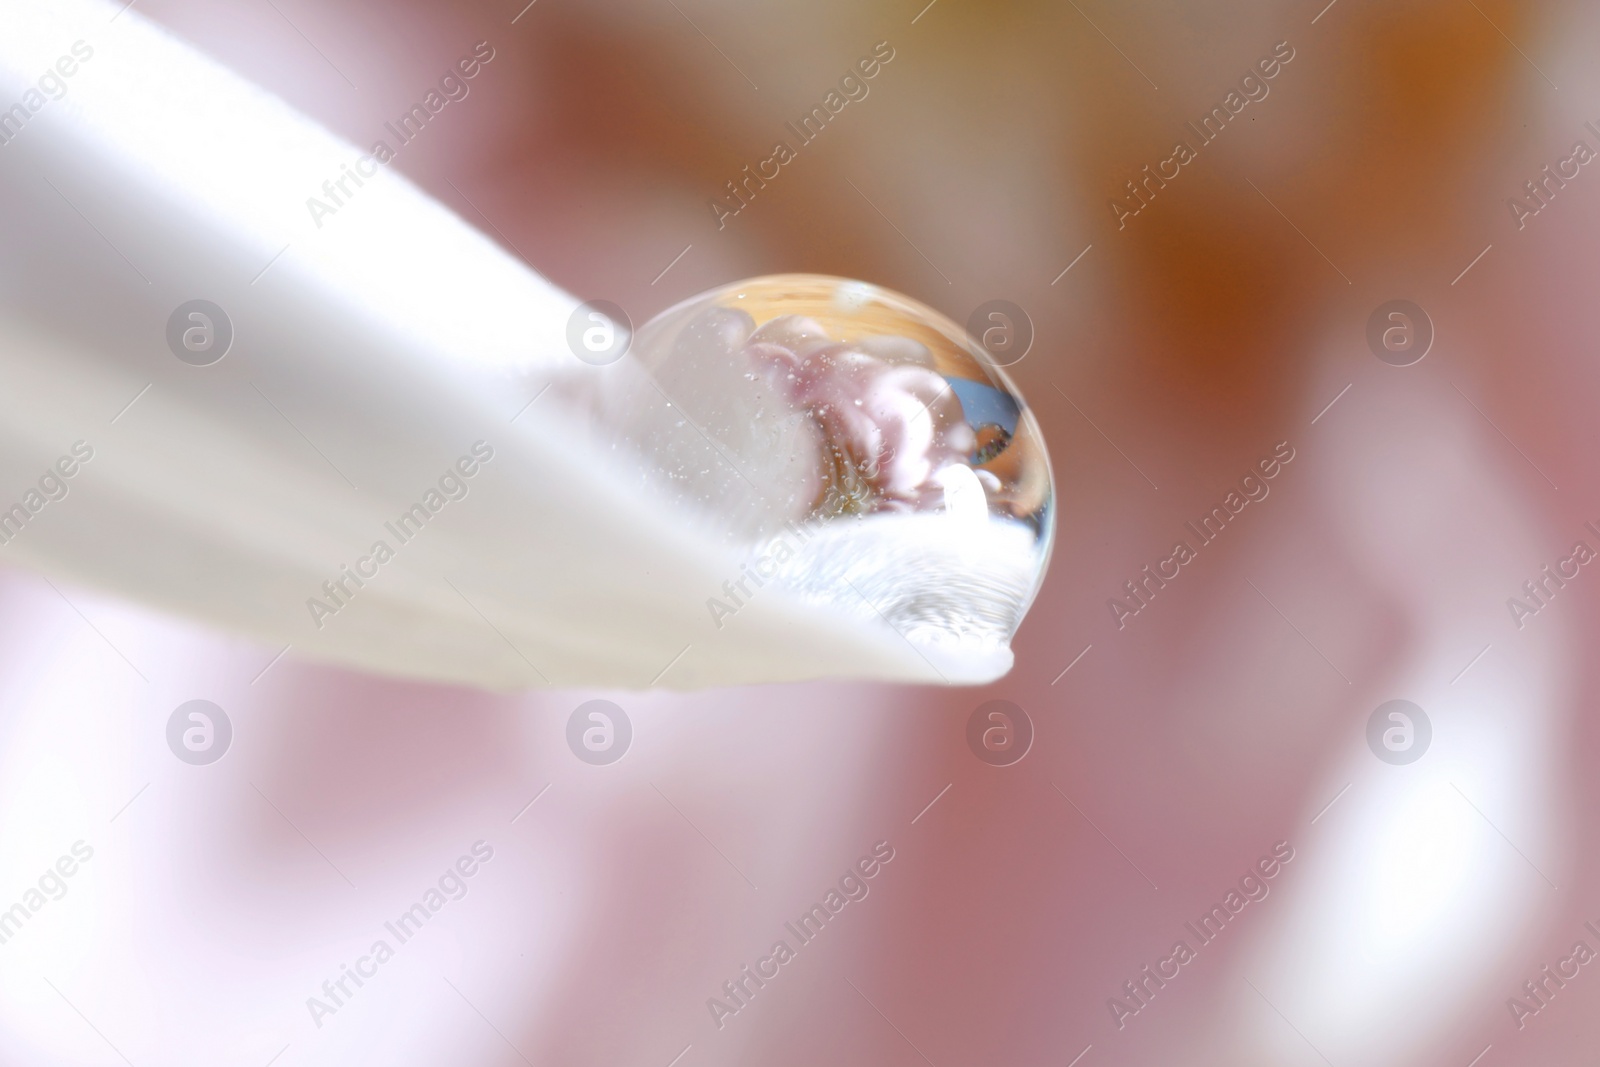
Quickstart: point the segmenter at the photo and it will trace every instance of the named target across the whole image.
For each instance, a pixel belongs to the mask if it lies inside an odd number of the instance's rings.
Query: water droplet
[[[761,584],[895,629],[948,676],[978,675],[1010,662],[1009,641],[1042,580],[1053,537],[1053,480],[1038,426],[1016,389],[961,326],[923,304],[876,286],[820,276],[790,275],[755,279],[702,294],[658,315],[636,332],[629,358],[643,372],[631,386],[608,385],[605,421],[631,441],[640,461],[660,469],[691,454],[703,458],[705,473],[666,489],[761,576]],[[669,430],[671,404],[687,428]]]

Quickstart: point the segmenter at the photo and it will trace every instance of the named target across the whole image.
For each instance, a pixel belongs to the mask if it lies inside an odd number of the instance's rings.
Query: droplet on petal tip
[[[650,383],[610,411],[609,422],[633,441],[641,463],[660,466],[686,448],[710,460],[705,475],[668,487],[677,501],[738,553],[761,588],[778,587],[795,597],[893,628],[950,681],[985,680],[1010,667],[1009,642],[1043,579],[1053,536],[1053,479],[1039,429],[1015,387],[963,328],[928,306],[868,283],[809,274],[757,278],[707,292],[665,311],[639,329],[630,354]],[[691,427],[667,440],[652,413],[674,403]]]

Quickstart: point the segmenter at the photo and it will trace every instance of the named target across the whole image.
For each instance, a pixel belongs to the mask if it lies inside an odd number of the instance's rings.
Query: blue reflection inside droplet
[[[1020,414],[1020,407],[1012,396],[988,384],[968,379],[951,377],[946,379],[957,396],[968,423],[975,428],[988,424],[998,425],[1009,435],[1014,435]]]

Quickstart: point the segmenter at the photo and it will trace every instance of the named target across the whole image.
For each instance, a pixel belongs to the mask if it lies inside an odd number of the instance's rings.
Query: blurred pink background
[[[717,283],[784,270],[858,276],[902,291],[960,320],[989,298],[1022,305],[1038,336],[1012,374],[1042,422],[1058,480],[1058,539],[1048,582],[1017,638],[1014,673],[985,690],[816,685],[681,694],[544,692],[512,697],[402,683],[305,665],[171,620],[7,571],[0,613],[0,904],[7,907],[80,838],[94,850],[62,895],[0,948],[0,1060],[19,1063],[248,1064],[1078,1064],[1310,1065],[1588,1063],[1600,1037],[1600,970],[1525,991],[1600,926],[1592,659],[1596,589],[1586,567],[1519,628],[1506,602],[1600,523],[1591,327],[1600,182],[1581,172],[1520,229],[1505,203],[1600,121],[1595,12],[1563,2],[1007,3],[749,5],[716,0],[408,3],[144,0],[135,9],[359,144],[369,143],[479,40],[496,58],[395,165],[576,296],[617,301],[637,321]],[[1121,629],[1106,605],[1282,441],[1295,452],[1270,489]],[[882,40],[895,56],[825,131],[721,229],[708,204]],[[319,1026],[306,1005],[478,840],[494,849],[467,887]],[[894,850],[870,885],[720,1028],[707,1006],[880,840]],[[1294,52],[1258,99],[1120,229],[1109,204],[1282,41]],[[633,721],[632,749],[609,767],[580,763],[564,742],[568,714],[594,696],[616,701]],[[234,747],[207,768],[175,761],[162,734],[173,707],[201,697],[227,709]],[[994,768],[966,748],[967,716],[995,697],[1023,707],[1037,734],[1024,760]],[[1390,367],[1367,348],[1367,317],[1392,298],[1424,307],[1436,337],[1421,363]],[[1433,741],[1415,763],[1390,766],[1367,748],[1367,718],[1391,698],[1425,709]],[[1206,946],[1187,930],[1282,841],[1294,856]],[[1123,989],[1182,939],[1197,952],[1142,1005]]]

